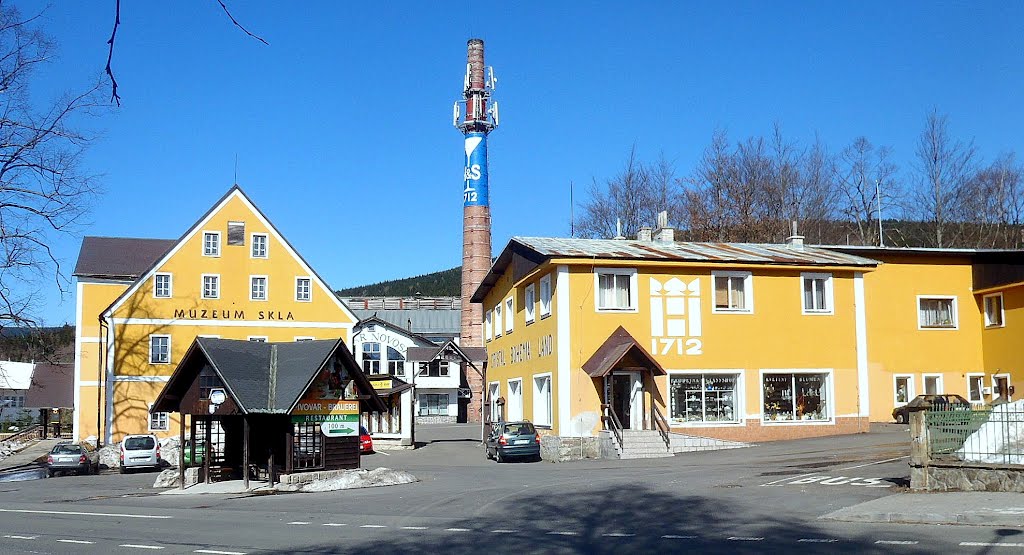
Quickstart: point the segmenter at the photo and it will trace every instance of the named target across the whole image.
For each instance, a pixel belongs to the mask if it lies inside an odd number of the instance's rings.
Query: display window
[[[827,397],[829,373],[766,373],[762,375],[763,411],[763,421],[827,421],[831,418]]]
[[[682,423],[705,422],[738,422],[739,417],[737,409],[737,393],[738,374],[672,374],[670,378],[670,417],[673,422]]]

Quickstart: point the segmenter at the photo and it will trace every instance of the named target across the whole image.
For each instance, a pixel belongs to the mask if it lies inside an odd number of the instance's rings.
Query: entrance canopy
[[[652,375],[658,376],[668,374],[647,350],[643,347],[620,325],[602,344],[582,367],[589,376],[596,378],[604,377],[617,368],[629,367],[631,369],[642,368],[650,371]]]

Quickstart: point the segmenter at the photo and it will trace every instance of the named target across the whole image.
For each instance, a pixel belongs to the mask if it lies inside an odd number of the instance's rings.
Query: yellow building
[[[164,437],[176,434],[176,418],[164,413],[150,414],[149,409],[188,347],[197,336],[274,342],[341,338],[349,345],[356,318],[239,187],[235,186],[177,240],[86,237],[74,272],[77,282],[74,438],[96,436],[105,442],[118,441],[123,434],[152,432]]]
[[[604,405],[624,429],[666,428],[686,434],[737,440],[792,438],[867,431],[869,410],[868,379],[865,284],[878,263],[869,258],[805,246],[798,236],[786,245],[677,243],[669,239],[621,240],[516,238],[502,252],[472,299],[485,309],[484,337],[488,353],[487,390],[492,419],[527,419],[559,436],[592,436],[603,428]]]

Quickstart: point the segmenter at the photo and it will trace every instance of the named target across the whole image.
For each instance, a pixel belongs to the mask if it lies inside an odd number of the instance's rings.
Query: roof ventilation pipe
[[[804,249],[804,236],[798,234],[797,225],[797,221],[792,221],[792,235],[786,238],[786,244],[788,248],[801,251]]]
[[[675,230],[668,225],[668,216],[667,211],[662,211],[657,214],[657,228],[654,232],[653,235],[654,240],[660,243],[671,243],[675,241]]]
[[[622,233],[621,218],[616,218],[616,236],[612,239],[619,240],[625,240],[626,238]]]

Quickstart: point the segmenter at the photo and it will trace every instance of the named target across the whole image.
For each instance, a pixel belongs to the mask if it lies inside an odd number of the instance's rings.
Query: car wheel
[[[505,458],[500,450],[501,449],[496,449],[495,454],[495,459],[497,463],[502,463],[507,462]]]
[[[126,468],[122,466],[120,467],[119,468],[119,473],[122,474],[126,474],[127,472]]]
[[[48,478],[53,478],[55,474],[56,473],[52,470],[48,470],[47,473]]]
[[[491,458],[490,452],[485,447],[485,458],[486,460],[490,460]]]
[[[906,417],[903,413],[899,413],[896,417],[896,422],[899,424],[906,424]]]

